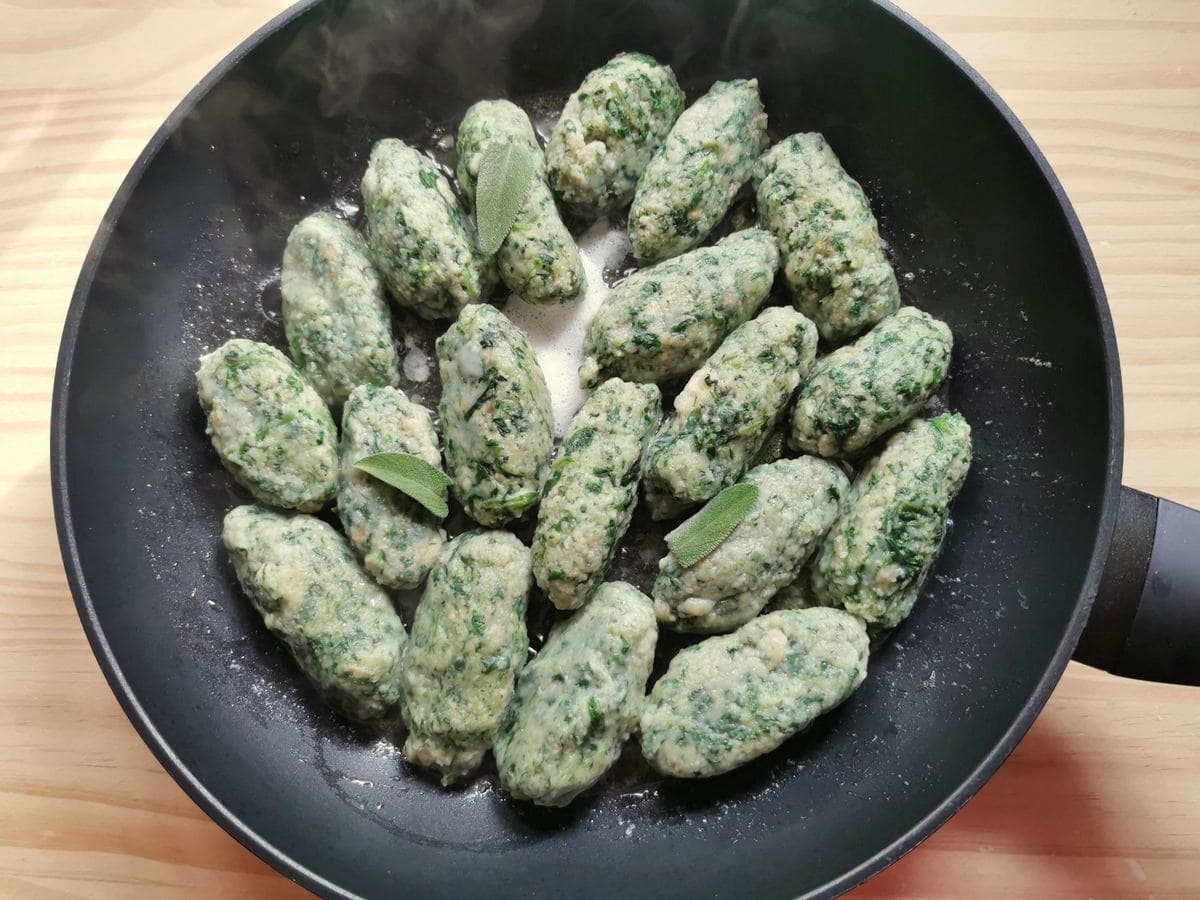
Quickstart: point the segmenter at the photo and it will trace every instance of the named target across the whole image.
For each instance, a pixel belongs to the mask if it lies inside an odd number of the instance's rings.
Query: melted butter
[[[576,239],[589,286],[584,297],[575,303],[556,305],[534,305],[514,296],[504,307],[505,314],[526,333],[546,379],[551,399],[555,438],[562,438],[571,419],[587,397],[587,392],[579,386],[578,369],[583,357],[583,340],[587,325],[609,293],[603,277],[603,270],[619,268],[628,254],[629,242],[623,230],[612,227],[607,218],[602,218]]]

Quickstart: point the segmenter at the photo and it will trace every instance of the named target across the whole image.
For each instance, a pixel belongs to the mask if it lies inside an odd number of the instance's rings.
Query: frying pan
[[[157,757],[202,808],[255,853],[304,886],[330,896],[785,896],[842,892],[895,860],[944,822],[1000,765],[1039,712],[1077,644],[1098,593],[1081,657],[1121,673],[1197,683],[1200,514],[1121,488],[1122,404],[1116,344],[1095,262],[1060,186],[1026,132],[976,73],[928,32],[889,5],[864,0],[555,2],[344,2],[303,3],[277,18],[230,55],[183,102],[141,155],[108,211],[83,268],[65,326],[55,383],[52,447],[54,501],[65,566],[88,638],[120,702]],[[673,783],[650,778],[633,743],[608,781],[565,812],[530,809],[505,799],[486,776],[467,789],[446,793],[407,767],[389,740],[351,728],[328,714],[237,592],[218,540],[220,517],[243,499],[206,444],[192,380],[197,356],[234,334],[280,342],[276,270],[289,226],[316,207],[349,208],[372,141],[386,135],[433,142],[477,98],[565,96],[589,69],[624,49],[643,50],[672,65],[692,97],[716,78],[757,75],[776,136],[820,129],[872,197],[907,299],[949,322],[957,339],[946,402],[974,423],[977,455],[943,552],[913,617],[873,656],[870,678],[849,702],[773,754],[719,779]]]

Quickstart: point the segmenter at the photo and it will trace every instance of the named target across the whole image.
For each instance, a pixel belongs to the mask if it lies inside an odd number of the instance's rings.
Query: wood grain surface
[[[122,714],[91,655],[67,589],[55,537],[48,475],[48,426],[53,372],[63,318],[87,246],[117,186],[155,129],[193,84],[243,38],[285,6],[281,0],[12,0],[0,3],[0,656],[0,896],[126,896],[138,892],[271,897],[301,894],[207,819],[162,770]],[[941,35],[992,83],[1032,132],[1060,176],[1090,236],[1110,297],[1122,358],[1127,406],[1126,484],[1200,507],[1200,3],[1195,0],[907,0],[902,5]],[[1200,692],[1130,682],[1072,665],[1041,718],[1001,771],[951,822],[911,855],[859,890],[862,896],[1089,897],[1200,895]]]

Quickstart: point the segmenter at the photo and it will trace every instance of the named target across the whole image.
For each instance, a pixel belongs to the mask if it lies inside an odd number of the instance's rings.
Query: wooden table
[[[62,321],[81,261],[113,192],[154,130],[191,86],[240,40],[286,5],[284,0],[10,0],[0,12],[0,376],[0,896],[127,896],[133,889],[263,897],[301,894],[206,818],[162,770],[118,708],[88,648],[65,583],[53,524],[48,475],[48,430],[52,377]],[[1127,406],[1126,484],[1200,507],[1200,84],[1200,1],[1183,0],[909,0],[902,5],[944,37],[994,85],[1035,136],[1066,186],[1091,239],[1109,293],[1122,355]],[[1029,736],[978,797],[922,847],[860,890],[863,896],[1181,896],[1200,892],[1200,692],[1124,681],[1073,664]]]

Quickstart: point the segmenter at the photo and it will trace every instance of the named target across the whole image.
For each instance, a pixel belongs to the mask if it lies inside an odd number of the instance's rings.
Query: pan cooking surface
[[[487,886],[496,896],[630,893],[783,896],[851,884],[904,851],[965,799],[1026,728],[1065,662],[1097,537],[1108,534],[1103,499],[1120,467],[1109,365],[1111,336],[1089,259],[1038,160],[966,73],[891,12],[866,3],[636,4],[617,17],[603,4],[499,4],[482,11],[444,2],[428,10],[364,2],[317,5],[281,25],[218,77],[189,114],[175,120],[110,212],[111,232],[85,270],[65,334],[55,411],[55,488],[67,564],[89,635],[127,710],[166,765],[216,818],[268,860],[321,892],[463,896]],[[669,782],[650,775],[632,742],[614,772],[566,811],[540,810],[504,799],[488,774],[459,791],[444,791],[406,765],[391,739],[348,726],[326,711],[238,591],[218,539],[222,515],[246,498],[220,466],[206,439],[192,379],[198,356],[234,335],[282,345],[277,264],[290,226],[317,207],[355,216],[358,183],[373,141],[386,135],[435,146],[475,99],[508,95],[543,115],[593,67],[625,48],[647,51],[675,68],[692,98],[718,77],[759,76],[774,136],[820,129],[871,197],[908,301],[949,322],[957,342],[945,401],[974,425],[977,454],[942,555],[911,618],[874,654],[868,680],[850,701],[776,752],[736,772],[703,782]],[[432,407],[438,394],[431,328],[394,309],[403,363],[401,388]],[[614,574],[649,588],[663,529],[637,539],[648,519],[639,514]],[[610,244],[592,259],[614,280],[625,266]]]

